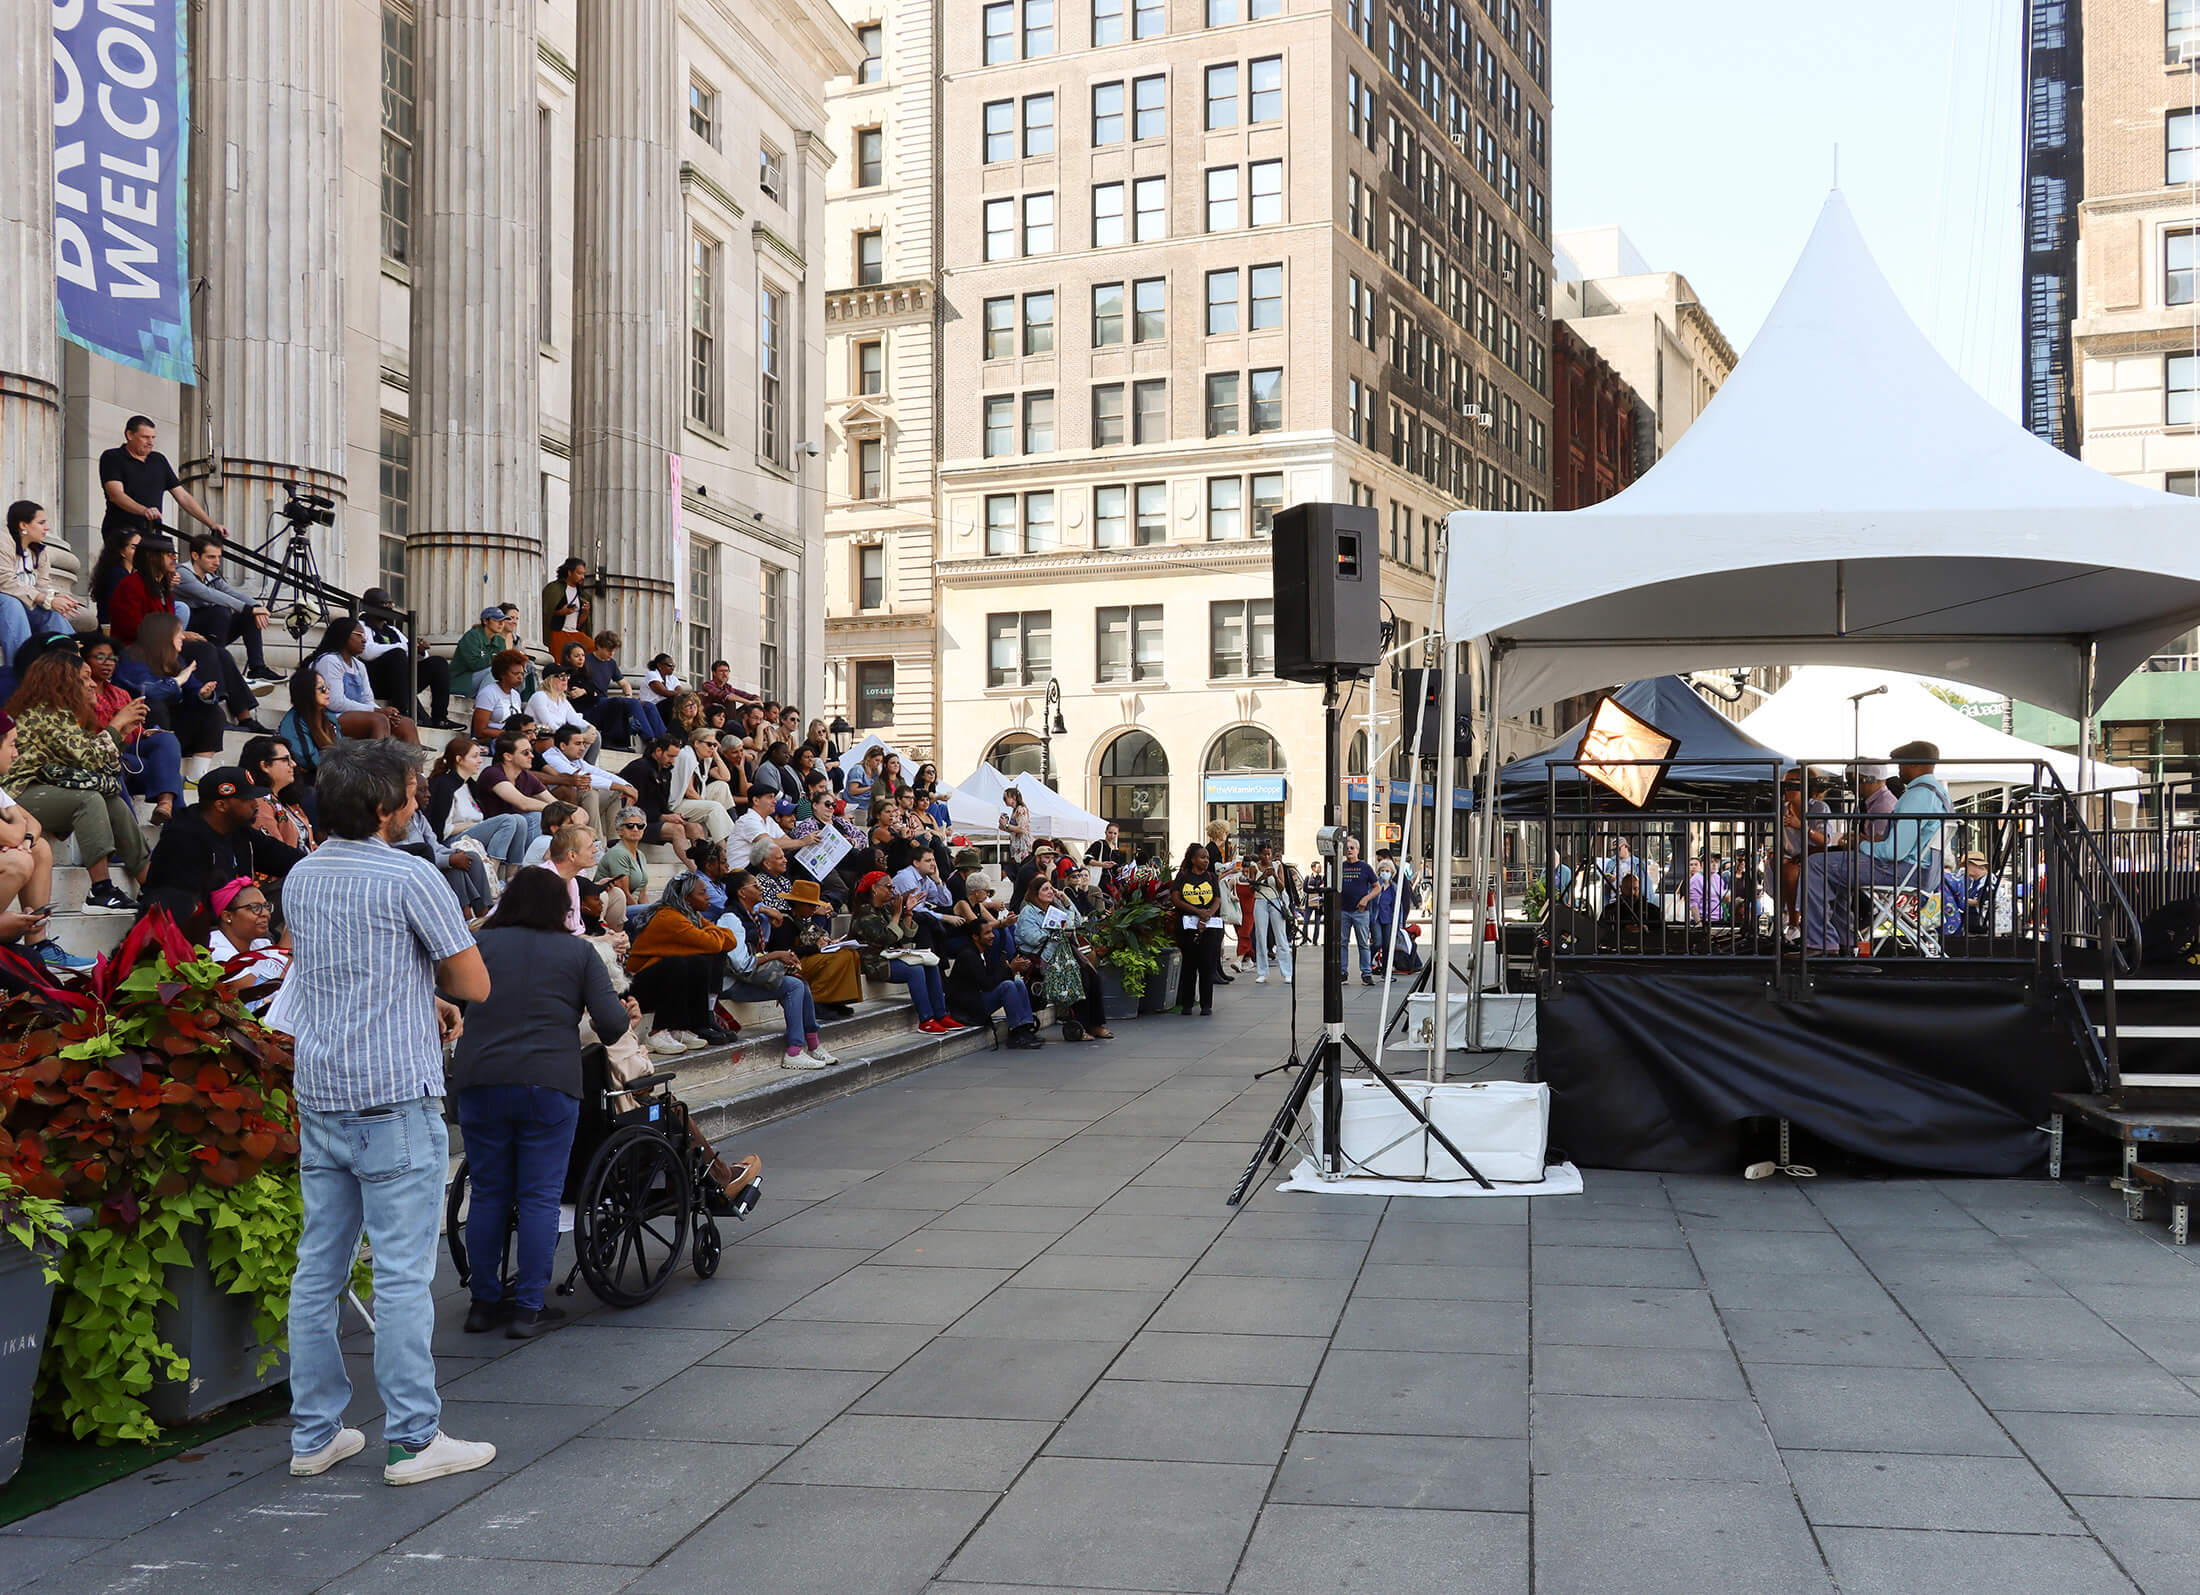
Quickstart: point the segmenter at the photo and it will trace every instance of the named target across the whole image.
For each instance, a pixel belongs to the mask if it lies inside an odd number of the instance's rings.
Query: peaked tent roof
[[[2034,438],[1966,385],[1903,312],[1837,191],[1828,198],[1802,256],[1744,360],[1669,454],[1622,494],[1579,512],[1453,514],[1447,623],[1454,637],[1490,636],[1503,655],[1499,707],[1507,713],[1617,680],[1750,663],[1855,663],[1970,681],[2073,715],[2081,712],[2086,644],[2097,646],[2096,704],[2165,639],[2200,622],[2200,503],[2106,476]]]
[[[1682,677],[1666,675],[1633,682],[1611,694],[1622,706],[1678,740],[1678,755],[1667,777],[1670,783],[1686,786],[1727,785],[1769,782],[1774,770],[1764,761],[1785,758],[1718,713]],[[1544,791],[1547,771],[1553,763],[1570,764],[1589,724],[1586,718],[1560,735],[1550,747],[1506,765],[1500,775],[1500,792],[1521,797]],[[1561,788],[1580,783],[1579,770],[1564,767],[1555,773]]]

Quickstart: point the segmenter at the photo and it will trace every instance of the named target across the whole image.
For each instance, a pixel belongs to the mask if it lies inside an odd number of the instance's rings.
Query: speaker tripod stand
[[[1332,879],[1323,892],[1323,1010],[1321,1031],[1303,1060],[1287,1059],[1284,1068],[1296,1062],[1298,1070],[1283,1104],[1226,1201],[1233,1208],[1241,1203],[1264,1168],[1275,1166],[1296,1138],[1298,1126],[1318,1078],[1322,1091],[1320,1166],[1325,1179],[1341,1179],[1345,1171],[1341,1129],[1343,1056],[1347,1047],[1435,1141],[1485,1190],[1494,1189],[1464,1153],[1432,1121],[1423,1104],[1417,1103],[1344,1031],[1344,982],[1341,961],[1341,879],[1342,853],[1339,805],[1341,720],[1338,670],[1332,666],[1325,675],[1325,808],[1320,843]]]

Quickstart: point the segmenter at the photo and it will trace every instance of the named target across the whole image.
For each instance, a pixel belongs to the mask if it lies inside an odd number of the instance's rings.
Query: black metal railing
[[[272,589],[278,584],[294,589],[301,595],[285,607],[288,621],[285,627],[303,648],[305,635],[315,623],[325,625],[337,609],[369,624],[377,620],[397,623],[406,639],[404,654],[404,695],[399,708],[408,715],[416,712],[418,691],[417,650],[419,643],[416,612],[367,603],[362,597],[325,581],[315,571],[302,574],[295,564],[280,561],[227,538],[222,542],[223,561],[264,578]]]

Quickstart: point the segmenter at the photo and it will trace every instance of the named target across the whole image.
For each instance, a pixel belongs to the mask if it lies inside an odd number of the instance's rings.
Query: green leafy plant
[[[164,1284],[168,1267],[190,1265],[193,1231],[203,1232],[208,1272],[219,1289],[252,1298],[266,1368],[279,1353],[302,1211],[295,1174],[297,1140],[288,1039],[261,1026],[222,985],[223,971],[190,946],[166,915],[155,911],[80,985],[54,985],[40,968],[0,948],[0,1124],[0,1173],[32,1200],[77,1202],[94,1209],[97,1222],[71,1235],[60,1261],[63,1304],[40,1371],[39,1411],[82,1440],[151,1440],[159,1433],[142,1399],[157,1380],[188,1377],[188,1364],[156,1331],[155,1310],[175,1300]]]
[[[46,1285],[59,1284],[61,1276],[57,1263],[73,1229],[65,1214],[61,1201],[33,1196],[22,1190],[6,1173],[0,1171],[0,1229],[39,1259]]]
[[[1160,970],[1162,956],[1170,946],[1166,905],[1150,886],[1143,890],[1135,878],[1121,898],[1092,923],[1090,941],[1098,958],[1116,971],[1126,997],[1141,998],[1150,980]]]

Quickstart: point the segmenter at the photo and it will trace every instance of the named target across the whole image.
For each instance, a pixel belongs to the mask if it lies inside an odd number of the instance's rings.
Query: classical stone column
[[[532,617],[544,581],[539,397],[538,200],[537,40],[534,5],[502,0],[422,0],[416,11],[416,152],[409,365],[413,500],[407,546],[410,595],[425,636],[438,641],[457,638],[487,603],[513,601]]]
[[[346,531],[344,291],[340,206],[343,177],[342,116],[337,93],[339,15],[322,0],[232,0],[194,13],[189,213],[192,275],[205,285],[196,297],[195,334],[200,380],[184,392],[183,424],[171,452],[186,483],[237,542],[256,547],[270,535],[269,517],[289,486],[336,500],[336,523],[312,534],[318,560],[328,579],[341,581]],[[185,519],[179,534],[199,530]]]
[[[595,621],[623,632],[626,658],[639,661],[660,650],[681,651],[673,634],[672,594],[683,573],[673,569],[671,462],[681,443],[686,281],[677,138],[685,87],[679,78],[675,13],[671,0],[580,0],[578,20],[572,510],[574,549],[609,585]]]
[[[59,351],[54,289],[55,255],[52,84],[52,35],[44,6],[19,8],[26,25],[0,67],[0,149],[9,153],[0,158],[0,284],[10,285],[0,296],[0,504],[24,497],[44,504],[57,534],[61,524]]]

